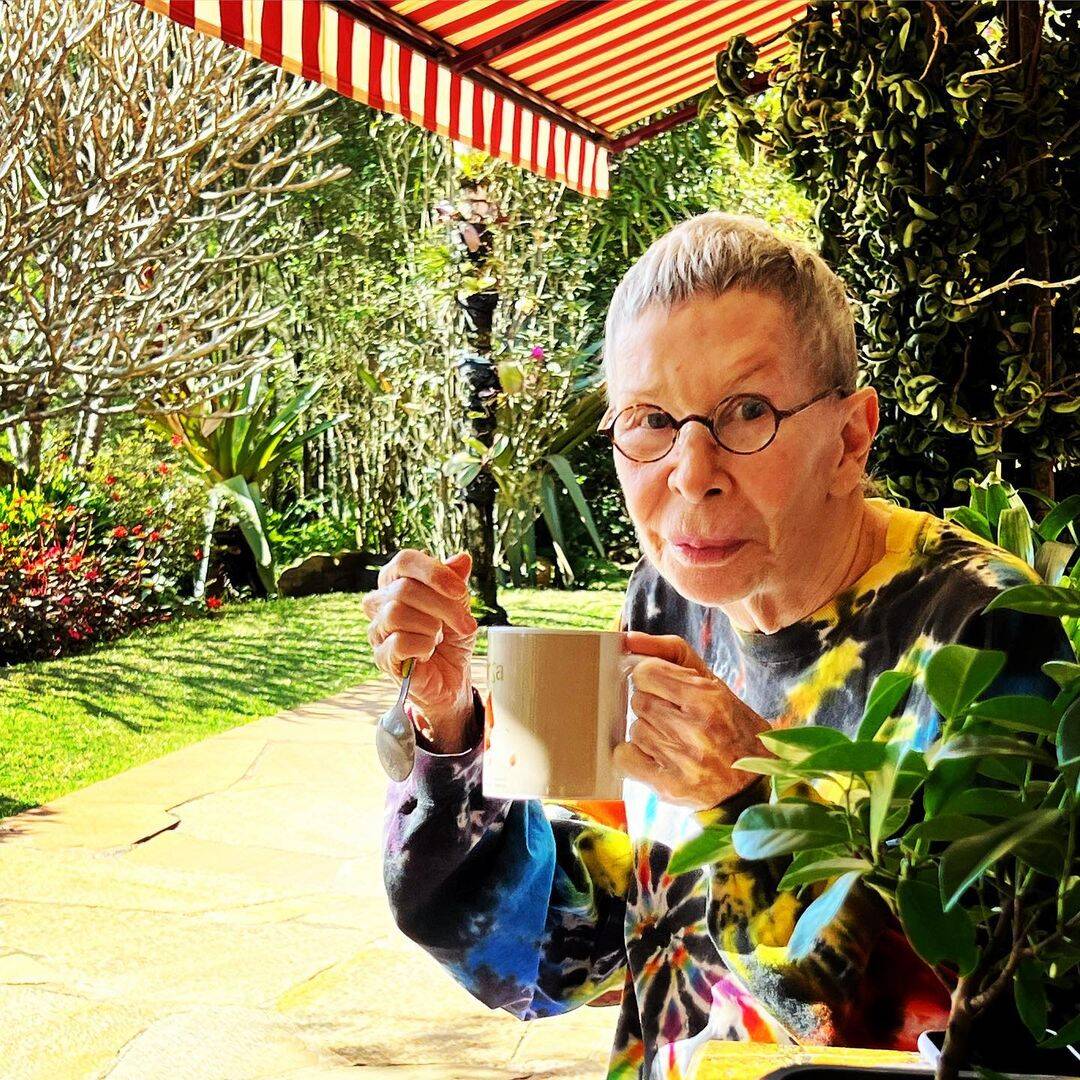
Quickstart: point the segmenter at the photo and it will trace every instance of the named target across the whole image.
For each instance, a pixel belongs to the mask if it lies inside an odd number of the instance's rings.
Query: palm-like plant
[[[262,386],[261,372],[256,372],[245,384],[226,393],[214,395],[190,412],[155,413],[153,420],[179,440],[190,456],[190,464],[208,486],[209,499],[205,517],[206,531],[194,593],[197,598],[204,592],[213,532],[221,502],[226,499],[235,512],[243,534],[253,554],[260,580],[269,595],[277,595],[277,574],[274,556],[269,540],[266,512],[259,485],[307,443],[346,418],[344,413],[301,430],[298,425],[323,386],[320,378],[300,390],[281,408],[276,394]]]

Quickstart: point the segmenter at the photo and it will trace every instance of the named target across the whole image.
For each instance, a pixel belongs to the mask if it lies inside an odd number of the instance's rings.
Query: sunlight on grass
[[[35,806],[230,727],[330,695],[380,675],[372,662],[360,594],[335,595],[233,605],[214,618],[159,625],[77,657],[0,669],[0,817]],[[607,629],[620,608],[623,591],[568,591],[525,589],[499,592],[513,624]],[[486,632],[480,633],[475,654],[486,655]]]

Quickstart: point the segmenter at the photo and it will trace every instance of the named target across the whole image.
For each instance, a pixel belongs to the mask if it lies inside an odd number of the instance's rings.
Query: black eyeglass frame
[[[763,451],[774,441],[782,421],[800,412],[819,401],[831,396],[844,398],[853,394],[855,390],[845,390],[841,387],[834,387],[818,394],[804,403],[787,410],[778,409],[765,394],[743,393],[728,396],[720,401],[709,416],[693,414],[677,420],[666,410],[652,403],[634,403],[619,411],[608,426],[597,429],[597,433],[608,437],[615,449],[629,460],[638,463],[653,463],[663,459],[674,447],[682,427],[693,421],[701,422],[709,432],[718,446],[730,453],[747,456]],[[767,442],[754,451],[735,450],[725,445],[719,438],[713,425],[713,418],[730,402],[743,398],[763,401],[774,415],[774,430]],[[671,444],[665,452],[656,458],[644,460],[630,457],[615,441],[614,431],[618,418],[629,409],[643,407],[653,408],[669,417],[673,425]]]

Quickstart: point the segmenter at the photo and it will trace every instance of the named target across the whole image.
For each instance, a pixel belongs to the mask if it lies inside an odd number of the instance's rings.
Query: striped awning
[[[640,140],[649,118],[695,97],[714,82],[715,56],[733,35],[745,32],[754,42],[771,41],[762,54],[771,57],[786,46],[781,32],[807,7],[802,0],[371,0],[134,0],[151,9],[380,110],[401,115],[412,122],[595,197],[608,193],[608,155]]]

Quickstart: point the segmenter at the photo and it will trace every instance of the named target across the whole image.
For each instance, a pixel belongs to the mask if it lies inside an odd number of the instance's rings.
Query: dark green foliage
[[[824,256],[844,278],[856,303],[862,361],[883,402],[874,466],[898,501],[941,511],[958,477],[984,471],[989,460],[1003,460],[1009,478],[1051,494],[1051,464],[1073,470],[1079,461],[1076,277],[1080,274],[1077,151],[1080,140],[1074,106],[1080,74],[1080,10],[1075,5],[995,2],[903,3],[895,2],[815,4],[791,30],[792,60],[776,74],[782,101],[774,116],[746,101],[746,81],[755,68],[756,48],[739,37],[718,57],[718,101],[734,115],[744,153],[757,141],[770,148],[814,200]],[[994,289],[1014,277],[1061,284],[1057,288],[1018,284]],[[1058,496],[1076,479],[1058,473]]]

